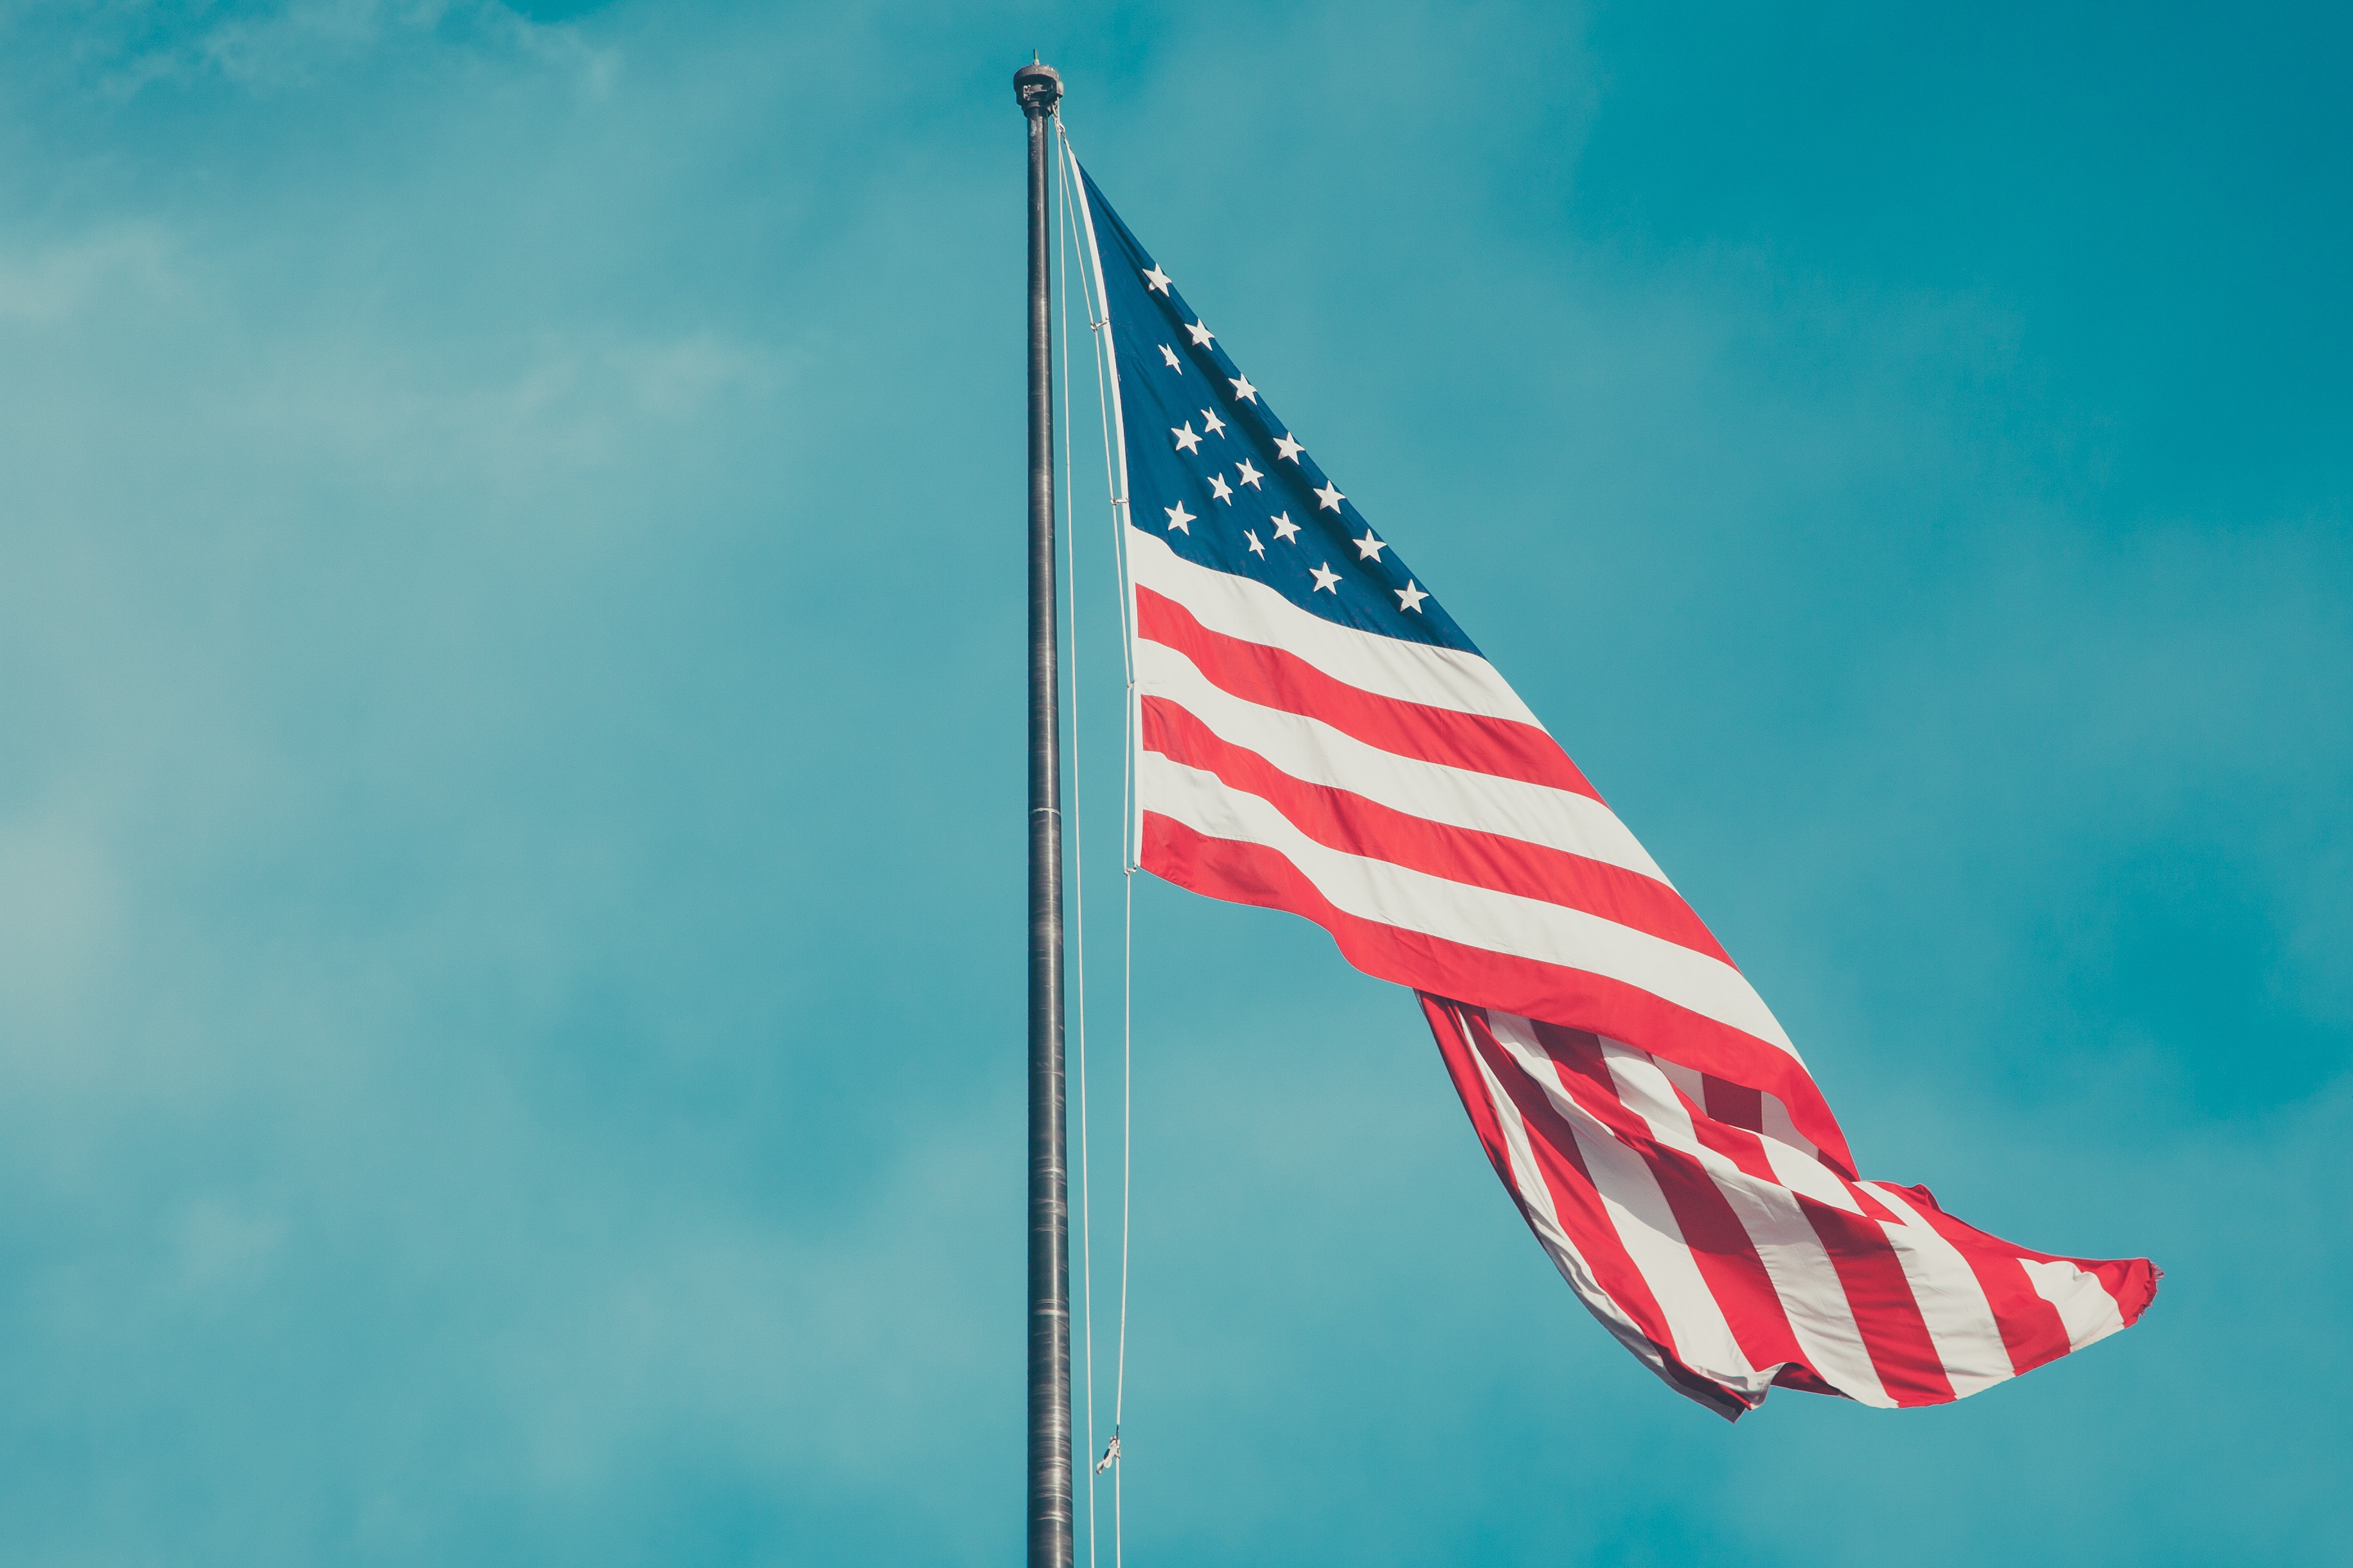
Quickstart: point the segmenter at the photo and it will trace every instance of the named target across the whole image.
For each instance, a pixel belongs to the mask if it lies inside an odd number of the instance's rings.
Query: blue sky
[[[1956,1407],[1890,1415],[1786,1393],[1734,1428],[1667,1393],[1585,1318],[1495,1186],[1407,994],[1353,973],[1312,927],[1139,884],[1129,1545],[1141,1563],[2313,1563],[2342,1550],[2353,1448],[2332,1405],[2353,1270],[2342,1197],[2353,1131],[2353,430],[2344,22],[2322,9],[1511,7],[555,7],[339,4],[0,8],[0,1538],[12,1563],[94,1564],[1001,1563],[1018,1552],[1021,1490],[1020,126],[1008,74],[1034,46],[1066,72],[1071,131],[1105,190],[1245,365],[1641,834],[1800,1041],[1872,1176],[1928,1183],[1953,1211],[2030,1247],[2158,1260],[2165,1289],[2133,1332]],[[1102,511],[1080,507],[1082,671],[1113,658]],[[1096,827],[1116,786],[1101,686],[1083,707]],[[1094,957],[1112,951],[1117,879],[1105,837],[1089,865]]]

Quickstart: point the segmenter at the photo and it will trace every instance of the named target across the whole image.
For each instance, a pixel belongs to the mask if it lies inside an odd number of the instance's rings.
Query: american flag
[[[1950,1402],[2135,1323],[2154,1295],[2158,1273],[2147,1259],[2088,1260],[2018,1248],[1947,1215],[1926,1189],[1859,1180],[1843,1133],[1794,1046],[1746,977],[1587,779],[1388,541],[1366,521],[1082,173],[1079,179],[1111,341],[1125,488],[1138,859],[1145,869],[1209,897],[1294,911],[1324,926],[1356,968],[1417,991],[1446,1065],[1495,1171],[1569,1286],[1606,1328],[1673,1388],[1734,1419],[1779,1384],[1891,1407]]]

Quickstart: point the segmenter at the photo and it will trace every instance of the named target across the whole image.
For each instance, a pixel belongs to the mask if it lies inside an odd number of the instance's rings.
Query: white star
[[[1328,562],[1311,572],[1315,580],[1314,586],[1311,591],[1332,591],[1336,595],[1336,584],[1339,580],[1339,574],[1329,570]]]
[[[1188,420],[1182,427],[1171,429],[1176,450],[1190,452],[1198,449],[1201,437],[1192,430]]]
[[[1246,375],[1232,381],[1236,396],[1241,400],[1255,403],[1257,396],[1256,389],[1247,379]]]
[[[1171,346],[1163,343],[1160,347],[1168,367],[1173,369],[1181,374],[1183,367],[1179,359]]]
[[[1426,592],[1419,590],[1410,579],[1405,590],[1392,590],[1401,600],[1401,610],[1411,611],[1419,615],[1419,606],[1420,602],[1430,596]]]
[[[1202,409],[1205,424],[1205,434],[1217,434],[1222,438],[1226,425],[1212,409]]]
[[[1368,528],[1367,534],[1362,539],[1350,541],[1358,548],[1360,560],[1370,559],[1377,562],[1380,558],[1380,553],[1386,547],[1385,542],[1378,541]]]
[[[1187,328],[1195,345],[1207,346],[1213,341],[1214,336],[1201,321],[1197,321]]]
[[[1345,498],[1335,487],[1327,480],[1327,486],[1315,489],[1314,493],[1318,496],[1320,508],[1339,511],[1339,502]]]
[[[1166,531],[1183,531],[1189,534],[1189,521],[1196,519],[1185,510],[1181,500],[1177,505],[1165,509],[1167,514]]]
[[[1150,289],[1166,294],[1169,292],[1171,279],[1155,265],[1143,274]]]
[[[1214,499],[1231,504],[1232,489],[1221,475],[1211,475],[1209,482]]]
[[[1279,458],[1298,462],[1298,455],[1303,445],[1286,434],[1277,437],[1276,445]]]
[[[1255,531],[1245,530],[1245,537],[1248,542],[1247,549],[1262,558],[1265,552],[1263,546]]]
[[[1271,521],[1273,526],[1278,542],[1292,540],[1299,531],[1299,526],[1288,519],[1287,511],[1273,517]]]
[[[1263,476],[1246,458],[1240,465],[1237,483],[1255,489],[1260,488]]]

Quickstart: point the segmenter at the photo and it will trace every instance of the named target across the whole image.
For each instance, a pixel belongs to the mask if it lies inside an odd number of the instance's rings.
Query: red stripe
[[[1380,696],[1337,679],[1288,651],[1209,630],[1178,602],[1138,585],[1136,635],[1182,651],[1212,684],[1239,699],[1322,721],[1365,743],[1400,756],[1577,793],[1599,801],[1600,797],[1553,738],[1538,726]]]
[[[1246,748],[1223,740],[1177,701],[1149,696],[1141,701],[1143,747],[1184,764],[1213,773],[1227,785],[1266,800],[1311,839],[1335,849],[1459,882],[1577,910],[1731,963],[1710,932],[1674,890],[1638,872],[1506,836],[1435,823],[1338,788],[1303,782]]]
[[[1703,1073],[1753,1083],[1778,1095],[1794,1123],[1835,1169],[1851,1177],[1853,1168],[1842,1132],[1812,1079],[1795,1058],[1770,1044],[1624,982],[1598,973],[1493,952],[1347,914],[1335,907],[1285,856],[1265,846],[1207,837],[1160,813],[1144,813],[1140,858],[1145,868],[1188,889],[1230,901],[1290,910],[1324,926],[1354,966],[1377,978],[1620,1040]]]
[[[1424,993],[1417,993],[1451,1079],[1496,1173],[1526,1218],[1527,1209],[1512,1173],[1508,1145],[1482,1082],[1469,1056],[1469,1043],[1462,1036],[1453,1015],[1459,1004]]]
[[[1774,1380],[1774,1385],[1790,1387],[1811,1393],[1843,1397],[1840,1392],[1802,1363],[1791,1363],[1779,1369]]]
[[[1563,1089],[1644,1161],[1657,1180],[1704,1280],[1750,1365],[1760,1369],[1805,1360],[1780,1298],[1747,1230],[1713,1175],[1689,1152],[1660,1144],[1646,1121],[1624,1101],[1599,1040],[1591,1034],[1534,1021],[1537,1039],[1558,1069]]]
[[[1760,1133],[1763,1128],[1761,1092],[1755,1088],[1738,1084],[1710,1075],[1704,1079],[1707,1116],[1718,1121]]]
[[[1794,1195],[1820,1239],[1844,1290],[1865,1350],[1886,1392],[1899,1406],[1949,1403],[1957,1397],[1899,1257],[1879,1222],[1820,1202],[1800,1193]]]

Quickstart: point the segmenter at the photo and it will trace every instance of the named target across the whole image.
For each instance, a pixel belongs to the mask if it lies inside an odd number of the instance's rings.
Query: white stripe
[[[1770,1373],[1760,1376],[1741,1351],[1720,1306],[1703,1276],[1652,1170],[1577,1100],[1523,1017],[1491,1010],[1487,1017],[1495,1037],[1563,1117],[1613,1228],[1665,1315],[1678,1357],[1687,1365],[1718,1381],[1759,1392],[1770,1384]]]
[[[1981,1283],[1966,1258],[1897,1191],[1882,1183],[1859,1183],[1904,1220],[1900,1226],[1883,1226],[1911,1284],[1913,1295],[1957,1399],[2015,1375],[1997,1320]]]
[[[1766,1161],[1780,1185],[1830,1206],[1861,1216],[1863,1212],[1859,1202],[1848,1189],[1841,1176],[1811,1154],[1796,1150],[1771,1135],[1757,1134]]]
[[[1745,977],[1728,963],[1595,915],[1530,898],[1474,887],[1326,847],[1300,832],[1271,802],[1228,787],[1214,773],[1183,765],[1155,752],[1140,758],[1138,790],[1147,805],[1205,836],[1261,845],[1284,856],[1340,910],[1358,918],[1532,961],[1589,972],[1628,984],[1764,1041],[1799,1059],[1782,1029]]]
[[[2022,1258],[2019,1259],[2038,1294],[2058,1310],[2073,1352],[2081,1349],[2125,1327],[2117,1304],[2098,1277],[2063,1258],[2046,1262]]]
[[[1772,1157],[1769,1145],[1776,1143],[1786,1144],[1798,1150],[1809,1159],[1819,1161],[1819,1147],[1795,1128],[1786,1105],[1778,1096],[1764,1090],[1761,1094],[1761,1134],[1768,1142],[1768,1159]]]
[[[1377,695],[1475,714],[1506,719],[1541,728],[1533,714],[1486,659],[1475,654],[1409,641],[1331,623],[1301,609],[1265,584],[1198,564],[1176,554],[1165,541],[1139,525],[1128,531],[1133,580],[1184,605],[1207,629],[1293,653],[1333,678]]]
[[[1493,833],[1591,858],[1666,883],[1652,859],[1604,804],[1576,793],[1398,755],[1356,739],[1324,722],[1238,698],[1212,684],[1180,649],[1145,640],[1136,647],[1136,678],[1141,694],[1165,698],[1183,707],[1221,739],[1256,752],[1282,771],[1305,783],[1349,791],[1398,811],[1449,826]]]
[[[1662,1072],[1695,1106],[1705,1111],[1704,1080],[1703,1075],[1694,1069],[1681,1066],[1653,1053],[1653,1058]]]

